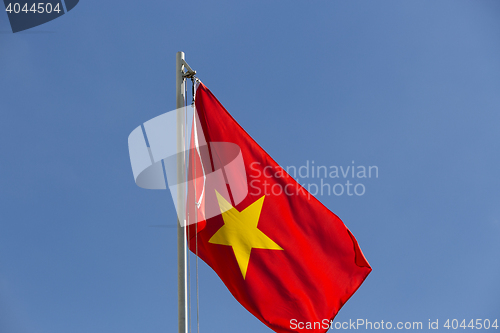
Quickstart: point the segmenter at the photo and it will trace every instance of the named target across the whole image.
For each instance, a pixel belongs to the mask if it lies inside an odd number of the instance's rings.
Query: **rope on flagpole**
[[[196,214],[195,229],[195,257],[196,255],[195,261],[196,265],[195,269],[196,275],[196,307],[197,329],[197,333],[201,332],[200,331],[199,318],[199,279],[198,258],[199,260],[198,251],[198,214]],[[195,100],[195,80],[199,80],[194,75],[191,77],[192,85],[192,102],[194,106]],[[193,126],[197,126],[196,117],[196,108],[194,108],[193,122]],[[196,163],[194,163],[195,173],[196,176]],[[196,195],[196,182],[195,180],[195,193]],[[197,200],[195,195],[195,202]]]
[[[189,322],[188,327],[189,333],[193,332],[192,331],[190,320],[191,316],[191,294],[192,290],[191,283],[191,274],[190,255],[189,251],[190,229],[189,227],[190,223],[190,216],[188,212],[187,218],[188,220],[186,226],[185,225],[187,236],[187,245],[185,249],[186,253],[187,261],[187,271],[188,281],[187,294],[188,314]],[[185,132],[186,134],[188,128],[187,119],[188,118],[186,113],[187,109],[187,87],[185,83],[184,88],[184,97],[185,95],[184,104],[185,112],[184,123],[186,131]],[[185,184],[188,184],[189,176],[188,171],[189,173],[189,160],[185,165],[185,173],[186,177],[185,180]],[[184,147],[189,147],[187,135],[184,135]],[[189,154],[187,154],[187,158],[185,160],[189,159]],[[186,149],[184,153],[186,156]]]
[[[188,214],[188,222],[186,226],[188,244],[186,249],[188,260],[187,264],[188,270],[188,311],[189,315],[188,318],[191,318],[192,310],[192,296],[191,269],[191,265],[189,249],[189,242],[191,238],[190,233],[190,228],[189,227],[193,222],[192,218],[194,218],[195,230],[195,265],[196,287],[196,315],[197,333],[200,331],[199,318],[199,277],[198,254],[198,216],[196,209],[193,217]],[[199,80],[195,75],[196,72],[191,70],[184,74],[184,78],[190,78],[192,83],[192,104],[194,107],[195,97],[195,82]],[[186,165],[186,184],[188,184],[189,176],[189,164],[193,165],[194,176],[196,179],[197,174],[195,157],[188,155],[189,161]],[[194,190],[195,207],[199,208],[197,204],[197,182],[194,178]],[[195,126],[197,126],[196,117],[196,110],[193,115],[192,131],[196,131]],[[185,87],[185,107],[187,107],[187,84]],[[187,136],[185,136],[185,147],[189,147],[190,153],[192,150],[187,141]],[[192,333],[192,325],[188,324],[189,333]],[[185,119],[185,127],[187,130],[187,116]],[[193,136],[193,132],[191,132],[191,136]],[[197,140],[196,136],[194,140]]]

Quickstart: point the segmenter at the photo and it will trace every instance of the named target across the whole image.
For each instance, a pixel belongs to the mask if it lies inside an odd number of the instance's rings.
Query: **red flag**
[[[197,178],[188,190],[188,215],[197,217],[200,223],[189,226],[189,247],[216,272],[232,294],[244,307],[275,332],[295,332],[304,330],[308,332],[325,332],[338,311],[360,286],[371,270],[354,237],[340,219],[309,193],[280,167],[243,129],[231,116],[209,90],[201,82],[196,91],[195,105],[197,118],[194,122],[191,136],[192,146],[199,147],[190,151],[190,179]],[[243,158],[243,172],[237,172],[235,155]],[[217,181],[211,181],[209,176],[218,172]],[[216,209],[219,214],[208,214],[209,209]],[[203,139],[195,138],[195,130],[198,137],[203,132]]]

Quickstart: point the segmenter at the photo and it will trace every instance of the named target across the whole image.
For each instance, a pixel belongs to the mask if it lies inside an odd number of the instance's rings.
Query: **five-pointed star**
[[[231,246],[233,250],[244,279],[245,279],[252,248],[276,250],[284,250],[256,227],[258,223],[265,196],[263,196],[242,211],[240,212],[236,209],[216,191],[217,198],[224,222],[224,225],[209,239],[209,243]]]

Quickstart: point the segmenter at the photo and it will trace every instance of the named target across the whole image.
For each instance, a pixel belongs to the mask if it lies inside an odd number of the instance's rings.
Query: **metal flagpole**
[[[187,279],[187,239],[186,235],[185,204],[186,193],[184,186],[177,186],[177,206],[179,219],[177,227],[177,248],[178,270],[178,321],[179,333],[188,333],[188,299],[187,294],[188,290]],[[184,52],[177,52],[176,57],[176,96],[177,118],[177,180],[179,185],[184,184],[186,175],[184,154],[185,150],[185,137],[186,133],[185,122],[185,82],[187,77],[192,77],[196,72],[192,70],[185,61],[185,56]]]

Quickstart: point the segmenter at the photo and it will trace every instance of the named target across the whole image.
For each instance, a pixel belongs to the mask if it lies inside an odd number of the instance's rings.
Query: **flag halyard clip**
[[[192,104],[194,104],[194,98],[195,82],[199,80],[195,75],[196,75],[196,71],[191,68],[184,59],[181,59],[181,63],[182,67],[181,66],[182,77],[185,79],[191,79],[192,83],[192,94],[193,98],[192,100]]]
[[[187,63],[183,58],[181,61],[181,62],[184,67],[185,68],[181,69],[183,78],[191,78],[195,77],[196,71],[193,70]],[[183,70],[185,69],[186,71]]]

